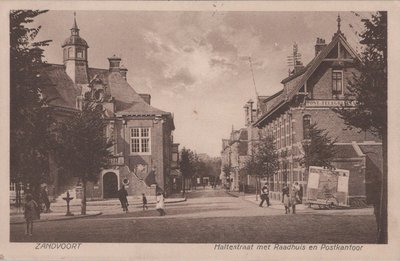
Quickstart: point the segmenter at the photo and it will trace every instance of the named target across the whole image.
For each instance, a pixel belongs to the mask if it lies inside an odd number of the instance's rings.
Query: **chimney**
[[[303,63],[300,61],[296,61],[294,68],[294,73],[296,73],[303,69],[304,67]]]
[[[315,47],[315,56],[316,56],[328,45],[325,43],[325,39],[319,38],[317,38],[317,41]]]
[[[149,94],[139,94],[139,95],[146,103],[150,105],[151,99],[151,95]]]
[[[113,57],[108,58],[109,62],[109,71],[112,72],[120,72],[120,66],[121,58],[120,58],[115,55],[111,56]]]
[[[254,103],[251,99],[248,101],[249,107],[249,117],[250,123],[253,123],[253,103]]]
[[[250,119],[249,114],[249,106],[247,102],[243,107],[245,110],[245,125],[246,127],[249,126]]]
[[[121,65],[120,69],[120,73],[122,77],[126,80],[127,80],[127,73],[128,69],[122,65]]]

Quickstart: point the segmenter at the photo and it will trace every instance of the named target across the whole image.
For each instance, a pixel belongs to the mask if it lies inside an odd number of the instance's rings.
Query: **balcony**
[[[122,156],[112,156],[108,161],[108,165],[111,166],[120,166],[124,165],[124,157]]]

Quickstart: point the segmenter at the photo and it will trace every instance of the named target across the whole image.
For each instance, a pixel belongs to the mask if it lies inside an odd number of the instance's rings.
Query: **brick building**
[[[354,129],[347,128],[344,122],[333,109],[343,106],[350,108],[355,105],[345,101],[345,95],[349,94],[348,83],[353,79],[353,75],[358,73],[354,67],[354,63],[359,58],[347,41],[345,36],[340,30],[340,17],[338,17],[338,30],[327,45],[323,39],[318,38],[315,47],[315,56],[310,63],[304,66],[299,61],[295,62],[294,69],[286,79],[282,79],[283,89],[271,96],[262,100],[260,106],[261,114],[251,125],[259,129],[258,135],[263,136],[269,135],[273,136],[277,148],[280,155],[280,167],[277,175],[269,181],[273,198],[279,198],[283,183],[292,183],[297,181],[306,186],[305,168],[299,162],[304,156],[303,145],[308,139],[308,131],[311,124],[316,123],[318,128],[327,130],[330,136],[337,139],[338,152],[333,164],[336,168],[350,170],[349,185],[349,195],[350,203],[366,197],[366,180],[372,171],[382,171],[381,163],[381,141],[370,133]]]
[[[107,137],[113,140],[115,144],[112,148],[113,156],[109,163],[109,168],[100,172],[97,183],[89,183],[87,187],[87,198],[113,198],[117,196],[117,192],[121,185],[125,186],[129,195],[139,195],[143,193],[153,196],[157,187],[169,193],[171,180],[170,176],[171,170],[178,168],[177,159],[178,144],[173,143],[174,120],[172,113],[163,111],[151,106],[151,96],[147,94],[138,94],[127,81],[127,69],[121,65],[121,58],[115,56],[109,57],[109,69],[90,68],[88,62],[88,44],[79,34],[79,29],[74,18],[74,23],[71,29],[71,34],[62,45],[63,51],[63,64],[50,64],[43,69],[41,76],[48,83],[44,91],[44,95],[50,98],[55,98],[51,105],[58,109],[58,118],[61,119],[82,108],[83,99],[88,98],[97,102],[105,111],[107,126],[105,131]],[[60,195],[67,190],[76,191],[75,197],[80,197],[80,188],[79,181],[75,180],[62,181],[65,172],[56,165],[54,160],[50,158],[50,177],[49,184],[50,190],[54,196]]]

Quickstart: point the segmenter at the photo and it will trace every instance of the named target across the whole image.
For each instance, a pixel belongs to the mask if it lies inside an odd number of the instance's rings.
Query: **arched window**
[[[303,118],[303,138],[306,139],[310,139],[310,134],[311,120],[311,116],[309,115],[305,115]]]

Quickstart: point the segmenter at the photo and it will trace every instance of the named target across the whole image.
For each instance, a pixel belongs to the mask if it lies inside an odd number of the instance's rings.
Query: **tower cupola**
[[[66,39],[62,45],[63,51],[63,61],[66,68],[67,73],[74,82],[80,84],[84,84],[88,83],[88,76],[87,72],[88,62],[88,54],[87,50],[89,47],[87,43],[79,34],[80,29],[78,28],[76,20],[76,14],[74,11],[74,20],[73,25],[71,29],[71,35]]]

